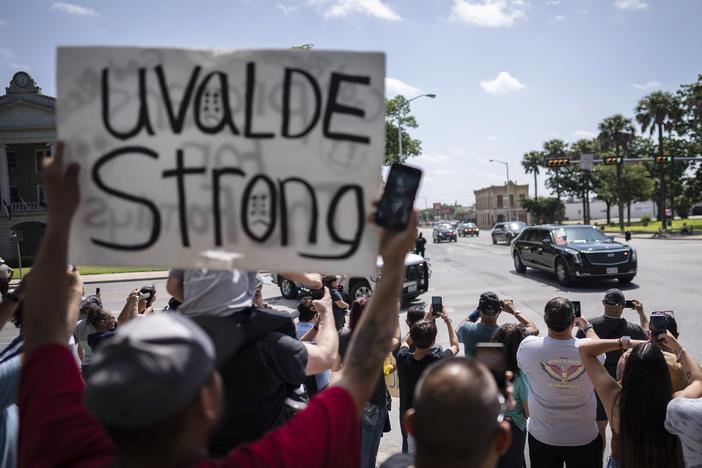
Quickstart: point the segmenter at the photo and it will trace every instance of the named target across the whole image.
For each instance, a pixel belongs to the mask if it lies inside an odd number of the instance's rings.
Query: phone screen
[[[383,194],[380,201],[375,221],[377,225],[396,231],[401,231],[405,229],[409,223],[414,203],[415,198],[422,176],[422,170],[398,163],[394,163],[391,168],[387,180]]]
[[[432,313],[434,316],[438,316],[441,314],[443,306],[442,305],[442,297],[440,296],[432,296]]]
[[[475,357],[487,367],[491,371],[500,390],[504,390],[506,387],[506,382],[505,373],[507,369],[507,361],[503,343],[476,343]]]
[[[635,306],[633,300],[626,300],[625,303],[625,308],[631,309],[635,309]]]
[[[667,323],[665,315],[652,314],[650,318],[650,326],[651,330],[654,335],[665,333],[667,329]]]
[[[581,302],[579,301],[571,301],[571,303],[573,307],[574,316],[577,317],[581,317]]]

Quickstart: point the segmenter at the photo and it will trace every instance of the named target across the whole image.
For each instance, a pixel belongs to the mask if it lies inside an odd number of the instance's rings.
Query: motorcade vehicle
[[[527,227],[513,242],[511,251],[515,269],[519,273],[526,273],[528,267],[554,273],[561,285],[567,285],[577,280],[594,279],[616,279],[623,284],[629,284],[637,274],[637,252],[633,247],[614,241],[612,237],[607,236],[594,226],[584,225],[543,225]]]
[[[431,275],[430,259],[409,252],[405,258],[405,275],[402,292],[402,300],[407,301],[425,293],[429,287],[429,279]],[[375,285],[382,273],[382,258],[378,257],[376,265],[376,271],[372,272],[365,276],[355,277],[342,276],[341,285],[344,291],[348,293],[349,299],[352,301],[363,296],[371,296]],[[282,296],[287,299],[296,299],[304,285],[292,281],[277,273],[272,273],[273,281],[279,286]]]
[[[471,222],[466,222],[468,223],[463,223],[459,224],[458,229],[458,233],[459,237],[474,236],[479,236],[480,231],[477,225]]]
[[[443,241],[450,241],[457,242],[457,230],[450,225],[446,224],[434,228],[432,236],[434,243],[439,243]]]
[[[527,227],[526,223],[519,221],[511,221],[507,222],[499,222],[494,225],[491,232],[492,243],[495,244],[499,242],[504,242],[508,244],[521,233],[523,229]]]

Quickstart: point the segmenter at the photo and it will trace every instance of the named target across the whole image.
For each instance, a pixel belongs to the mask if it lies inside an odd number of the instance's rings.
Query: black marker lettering
[[[199,130],[207,134],[214,134],[219,133],[227,124],[234,135],[238,135],[239,132],[234,123],[232,118],[229,100],[228,78],[224,73],[215,71],[207,74],[199,86],[195,98],[195,106],[194,111],[195,119],[195,123]],[[201,113],[203,105],[202,101],[203,95],[206,91],[207,85],[210,79],[216,75],[220,81],[222,116],[218,124],[212,127],[206,126],[202,121]]]
[[[288,138],[299,138],[308,134],[313,128],[319,119],[321,111],[321,91],[319,86],[314,77],[309,73],[304,70],[295,68],[286,68],[284,77],[282,107],[282,123],[281,136]],[[306,78],[311,85],[315,96],[315,108],[312,120],[304,130],[299,133],[294,135],[290,134],[290,100],[292,80],[293,73],[300,73]]]
[[[308,237],[308,243],[312,244],[316,243],[317,237],[318,211],[318,206],[314,188],[307,182],[300,178],[292,177],[278,181],[280,192],[280,205],[281,227],[281,245],[284,246],[288,245],[288,211],[285,185],[290,182],[295,182],[300,184],[307,189],[310,196],[312,212],[310,214],[310,227]]]
[[[147,148],[135,146],[130,146],[114,150],[108,153],[97,160],[92,169],[91,175],[95,185],[103,191],[119,198],[137,203],[144,206],[150,210],[153,218],[153,223],[149,239],[145,243],[128,245],[111,243],[93,238],[90,240],[95,244],[110,249],[126,251],[133,251],[144,250],[150,247],[156,243],[160,235],[161,225],[161,220],[159,211],[156,205],[147,199],[141,198],[115,189],[107,186],[99,175],[101,167],[114,159],[126,154],[141,154],[158,160],[158,154],[154,151]]]
[[[348,82],[366,85],[370,85],[370,78],[366,76],[348,75],[337,73],[332,73],[330,82],[328,99],[323,122],[323,133],[325,137],[336,140],[343,140],[361,143],[370,144],[370,137],[364,136],[333,132],[330,129],[331,120],[334,113],[347,114],[363,118],[366,115],[364,110],[344,105],[337,102],[341,82],[345,81]]]
[[[274,134],[269,132],[263,133],[265,132],[254,133],[252,129],[253,125],[253,105],[255,90],[255,62],[247,62],[246,81],[246,94],[245,117],[245,130],[244,135],[249,138],[254,138],[269,139],[274,137]]]
[[[212,190],[213,202],[212,200],[214,223],[214,234],[215,246],[222,246],[221,220],[220,189],[221,183],[220,179],[222,175],[235,175],[244,177],[245,173],[241,170],[237,168],[223,168],[221,169],[213,169],[212,174]]]
[[[187,219],[187,203],[185,189],[185,175],[190,174],[202,174],[206,172],[205,167],[201,167],[185,168],[183,159],[183,150],[179,148],[176,152],[176,169],[161,172],[163,178],[172,177],[176,177],[178,195],[180,228],[183,247],[190,247]]]
[[[109,96],[109,69],[105,67],[102,71],[101,87],[102,107],[102,118],[104,126],[112,136],[121,140],[126,140],[138,134],[144,127],[149,135],[155,135],[150,122],[147,103],[146,69],[144,68],[138,68],[139,82],[139,98],[140,104],[139,115],[137,123],[131,131],[125,132],[119,132],[111,127],[109,116],[110,115]]]
[[[185,117],[197,79],[201,70],[200,66],[195,67],[192,72],[188,83],[184,91],[177,115],[175,115],[168,87],[162,66],[158,64],[155,68],[164,102],[172,131],[176,134],[181,134],[184,123]]]
[[[260,243],[265,242],[272,234],[275,227],[277,216],[277,212],[275,208],[277,203],[276,196],[276,188],[272,180],[267,176],[262,174],[258,174],[251,179],[247,185],[243,194],[242,199],[241,208],[242,226],[246,234],[252,239]],[[270,198],[270,208],[269,213],[270,222],[265,232],[259,237],[252,231],[249,225],[249,203],[252,197],[252,191],[256,184],[261,179],[268,187]]]

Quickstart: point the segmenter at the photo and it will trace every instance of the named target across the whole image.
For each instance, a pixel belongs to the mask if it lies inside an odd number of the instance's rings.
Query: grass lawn
[[[669,227],[668,230],[677,231],[679,232],[682,227],[683,223],[687,223],[689,227],[693,230],[695,234],[702,233],[702,218],[692,218],[688,219],[675,219],[672,224],[672,228]],[[649,232],[653,233],[658,231],[661,226],[660,222],[653,220],[647,226],[643,226],[640,222],[632,222],[630,226],[625,226],[625,230],[644,232]],[[619,229],[618,225],[605,227],[605,232],[614,232],[618,233]]]
[[[157,271],[164,270],[160,268],[148,267],[133,267],[111,266],[101,266],[86,265],[77,267],[82,276],[100,274],[125,273],[134,272]],[[15,267],[15,273],[12,279],[17,279],[22,277],[19,273],[19,269]],[[22,271],[23,275],[25,275],[29,272],[31,268],[24,268],[23,266]]]

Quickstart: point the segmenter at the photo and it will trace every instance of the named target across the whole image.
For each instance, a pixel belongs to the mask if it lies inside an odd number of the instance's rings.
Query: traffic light
[[[673,157],[671,156],[659,156],[655,158],[655,162],[658,164],[665,164],[673,162]]]
[[[603,164],[608,165],[619,165],[623,164],[624,160],[624,158],[620,157],[609,157],[603,159]]]
[[[570,159],[564,158],[560,159],[547,159],[546,162],[548,167],[559,167],[566,166],[570,165]]]

